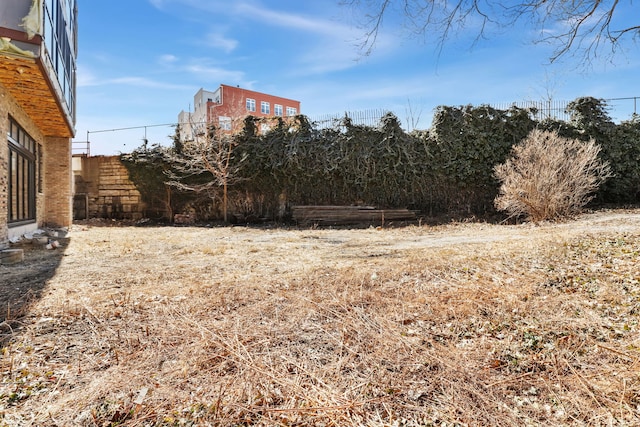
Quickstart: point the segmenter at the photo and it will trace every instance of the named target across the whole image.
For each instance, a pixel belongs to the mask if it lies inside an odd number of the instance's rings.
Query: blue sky
[[[145,135],[151,143],[170,144],[168,137],[174,130],[165,124],[175,123],[179,112],[190,108],[195,93],[201,88],[215,90],[221,83],[300,100],[302,113],[311,117],[370,109],[384,109],[394,112],[405,125],[419,119],[418,128],[429,128],[434,108],[441,105],[492,104],[551,98],[569,102],[581,95],[608,99],[640,96],[638,81],[640,74],[640,44],[629,41],[615,57],[603,55],[587,67],[576,57],[568,57],[550,65],[548,59],[553,52],[552,46],[531,43],[538,33],[525,27],[490,32],[490,38],[473,43],[478,32],[473,23],[446,43],[440,52],[434,40],[409,36],[400,23],[398,14],[387,17],[372,54],[365,56],[359,46],[363,33],[361,17],[335,0],[298,1],[286,0],[118,0],[80,2],[76,141],[91,141],[91,155],[108,155],[128,152],[140,146]],[[613,102],[612,116],[625,120],[633,111],[634,103],[630,100]],[[638,17],[638,8],[626,3],[619,6],[623,19]]]

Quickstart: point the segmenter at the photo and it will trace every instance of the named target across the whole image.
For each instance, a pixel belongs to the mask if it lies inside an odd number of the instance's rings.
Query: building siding
[[[7,190],[0,191],[0,249],[5,249],[8,245],[8,229],[7,225],[8,219],[8,197]],[[5,142],[0,144],[0,189],[8,189],[8,144]],[[8,120],[5,120],[8,114],[6,103],[3,100],[0,104],[0,135],[7,135],[7,128]],[[4,89],[0,84],[0,99],[5,100]]]
[[[6,189],[0,193],[0,242],[4,241],[4,247],[8,246],[6,241],[9,237],[8,216],[8,205],[9,203],[7,191],[8,187],[8,167],[9,151],[7,139],[9,120],[10,116],[39,144],[43,147],[42,153],[43,157],[43,171],[36,169],[36,181],[41,178],[44,186],[46,179],[46,168],[44,159],[48,150],[45,138],[42,133],[25,112],[19,106],[6,90],[0,83],[0,129],[3,139],[0,143],[0,188]],[[44,225],[46,215],[44,211],[44,198],[42,193],[36,193],[36,217],[35,226],[39,225]],[[52,177],[51,180],[57,180],[57,177]]]
[[[67,227],[71,225],[72,221],[72,199],[71,160],[71,141],[67,138],[46,138],[44,146],[44,178],[43,182],[44,186],[44,212],[45,216],[42,220],[42,224],[51,227]]]
[[[36,158],[36,163],[41,165],[42,169],[36,167],[36,183],[41,179],[43,192],[36,191],[36,220],[34,226],[69,227],[72,221],[71,209],[72,197],[71,164],[71,140],[67,138],[46,138],[41,131],[11,97],[2,85],[0,85],[0,130],[3,136],[3,140],[0,144],[0,185],[5,191],[0,192],[0,240],[6,247],[11,228],[8,224],[8,195],[6,190],[8,186],[8,144],[6,138],[10,116],[42,147],[40,159]]]
[[[11,238],[40,227],[69,227],[72,221],[71,139],[75,131],[75,70],[77,23],[76,0],[39,2],[28,0],[7,0],[0,7],[0,35],[11,38],[13,44],[21,49],[16,55],[16,49],[0,52],[0,131],[4,138],[0,145],[0,248],[7,247]],[[27,153],[20,154],[35,171],[35,181],[24,187],[31,198],[28,204],[34,202],[35,211],[17,218],[30,218],[24,221],[9,223],[11,196],[8,192],[10,154],[13,150],[7,138],[10,120],[14,121],[36,142],[36,147],[29,146]],[[43,20],[40,29],[23,26],[23,19],[27,13]],[[60,57],[68,67],[60,76],[49,58],[49,54]],[[54,31],[54,35],[37,33],[46,29],[45,20]]]
[[[300,102],[295,100],[227,85],[221,85],[221,89],[222,95],[220,103],[210,102],[207,103],[207,122],[215,122],[219,116],[225,116],[235,117],[240,113],[243,115],[250,115],[258,117],[271,117],[275,116],[274,108],[276,104],[283,106],[283,114],[286,114],[287,107],[295,108],[298,114],[300,114]],[[248,111],[246,108],[246,102],[247,98],[256,100],[256,107],[255,111]],[[267,114],[262,113],[260,107],[262,101],[270,103],[270,112]]]
[[[243,118],[249,115],[261,118],[276,117],[275,104],[282,106],[282,116],[286,116],[287,108],[294,108],[297,114],[301,114],[301,105],[300,101],[223,84],[216,91],[209,91],[201,89],[194,95],[193,112],[180,112],[178,116],[182,141],[194,139],[195,134],[203,132],[206,124],[221,125],[220,118],[231,119],[231,131],[237,131]],[[246,107],[246,102],[248,98],[255,100],[255,111],[249,111]],[[269,102],[269,113],[261,113],[261,102]]]

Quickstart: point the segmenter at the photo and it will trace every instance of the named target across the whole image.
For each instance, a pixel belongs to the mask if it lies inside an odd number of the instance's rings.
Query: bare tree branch
[[[232,118],[234,124],[231,131],[226,131],[212,124],[207,124],[205,131],[196,132],[193,140],[185,143],[180,153],[176,153],[172,158],[173,169],[167,172],[169,185],[185,190],[206,194],[214,200],[222,189],[222,209],[225,223],[227,221],[228,201],[227,193],[228,187],[239,181],[237,173],[244,158],[236,159],[236,148],[238,144],[233,131],[237,132],[239,124],[245,116],[240,113],[235,113]],[[196,129],[195,124],[191,123],[191,128]]]
[[[402,14],[404,24],[411,34],[426,37],[436,37],[438,50],[442,52],[445,42],[451,39],[455,33],[467,28],[470,24],[477,27],[477,35],[474,43],[486,37],[490,28],[511,28],[527,21],[540,31],[540,37],[532,41],[548,43],[556,47],[550,58],[551,63],[562,57],[572,54],[583,55],[584,59],[591,60],[608,47],[610,56],[617,51],[623,39],[630,36],[635,40],[640,34],[640,25],[617,28],[621,13],[620,0],[607,1],[601,0],[528,0],[517,2],[498,0],[346,0],[341,3],[356,10],[365,11],[365,35],[362,46],[366,55],[370,54],[381,31],[384,18],[395,11]]]

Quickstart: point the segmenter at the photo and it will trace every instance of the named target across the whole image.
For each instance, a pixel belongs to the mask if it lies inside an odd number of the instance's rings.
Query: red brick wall
[[[300,102],[295,100],[275,96],[226,85],[221,85],[222,89],[222,96],[221,105],[214,102],[207,102],[207,120],[215,122],[219,116],[237,117],[249,114],[258,117],[271,117],[275,116],[275,105],[278,104],[283,107],[283,116],[286,116],[286,108],[291,107],[296,108],[298,114],[300,114]],[[246,110],[246,101],[247,97],[256,100],[256,111],[252,112]],[[261,101],[269,102],[270,106],[270,114],[264,114],[261,111]]]

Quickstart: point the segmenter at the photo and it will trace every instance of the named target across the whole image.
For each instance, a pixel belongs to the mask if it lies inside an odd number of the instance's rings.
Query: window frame
[[[219,116],[218,118],[219,128],[222,130],[227,131],[231,131],[232,129],[232,118],[227,116]]]
[[[9,116],[9,126],[7,134],[8,154],[8,192],[7,220],[9,227],[19,225],[36,222],[37,211],[36,206],[37,201],[36,196],[40,183],[35,178],[43,173],[38,169],[39,163],[38,149],[39,145],[13,118]]]
[[[286,107],[286,114],[288,117],[297,115],[298,113],[298,112],[297,108],[293,107]]]
[[[246,107],[247,111],[254,112],[256,112],[256,100],[252,98],[246,98]]]
[[[261,101],[261,113],[266,115],[270,115],[270,103],[267,101]]]
[[[280,104],[274,104],[274,115],[277,116],[282,117],[283,115],[283,106]]]

